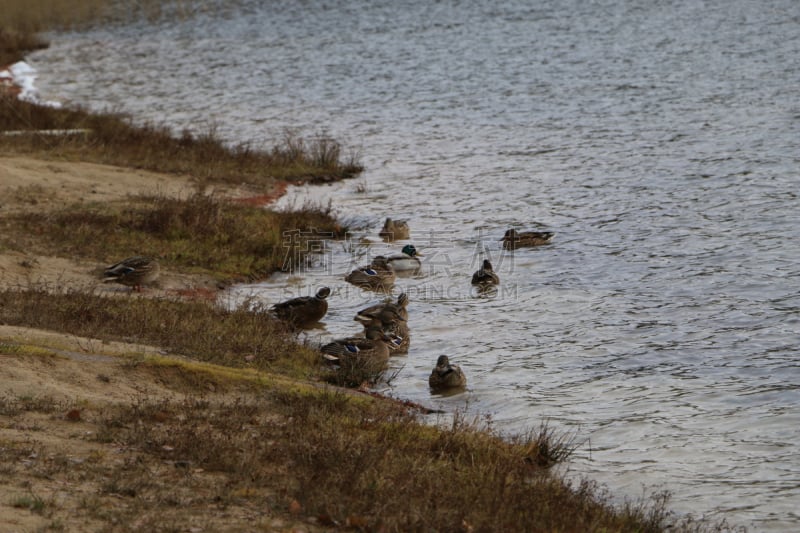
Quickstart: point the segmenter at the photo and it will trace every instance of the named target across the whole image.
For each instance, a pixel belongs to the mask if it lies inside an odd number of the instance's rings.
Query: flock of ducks
[[[410,342],[410,331],[408,327],[408,295],[402,292],[395,302],[389,301],[376,304],[363,309],[356,314],[354,319],[363,325],[363,331],[358,335],[334,340],[321,346],[320,350],[325,361],[343,366],[359,365],[372,371],[379,371],[385,369],[392,354],[408,353]],[[360,288],[387,293],[393,287],[398,273],[418,272],[422,265],[420,258],[422,254],[411,244],[406,244],[399,254],[375,256],[369,264],[355,269],[345,276],[344,280]],[[332,293],[329,287],[321,287],[315,295],[295,298],[273,305],[271,309],[276,316],[296,327],[302,328],[312,326],[324,316],[328,307],[326,298]],[[440,355],[427,383],[434,392],[466,388],[467,379],[462,369],[457,365],[451,363],[447,355]],[[503,246],[507,250],[549,244],[554,236],[553,232],[533,231],[521,232],[510,228],[502,238]],[[499,277],[488,260],[484,260],[480,269],[473,274],[471,283],[481,288],[491,287],[500,283]],[[387,219],[379,235],[387,241],[410,238],[408,225],[402,221]]]
[[[357,313],[353,319],[364,326],[361,334],[334,340],[319,347],[324,361],[342,366],[358,366],[372,372],[378,372],[386,368],[391,354],[407,353],[410,345],[410,331],[407,324],[409,298],[402,292],[396,302],[388,301],[366,307]],[[370,264],[357,268],[345,276],[345,281],[361,288],[381,292],[390,291],[396,279],[397,272],[418,272],[421,268],[421,255],[412,244],[406,244],[399,254],[374,257]],[[312,296],[297,297],[273,305],[270,309],[276,318],[298,329],[308,328],[319,322],[327,313],[330,287],[322,287]],[[142,256],[132,256],[106,268],[102,281],[120,283],[140,292],[142,286],[152,283],[158,278],[160,270],[158,262],[154,259]],[[440,355],[429,377],[429,386],[434,391],[465,388],[468,380],[459,365],[451,364],[447,355]],[[502,239],[504,249],[510,250],[549,244],[555,233],[540,231],[521,232],[509,228]],[[409,239],[410,231],[406,222],[387,218],[379,234],[386,241]],[[473,274],[471,284],[481,288],[491,287],[501,282],[489,260],[484,260],[480,269]]]

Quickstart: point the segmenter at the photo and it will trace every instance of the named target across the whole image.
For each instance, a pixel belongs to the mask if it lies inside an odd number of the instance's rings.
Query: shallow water
[[[57,36],[51,49],[32,56],[42,95],[101,109],[118,108],[139,118],[202,131],[212,126],[231,142],[271,143],[288,129],[329,135],[359,149],[367,170],[357,181],[291,190],[280,205],[332,198],[340,216],[360,227],[347,242],[326,243],[319,262],[307,270],[232,289],[225,302],[238,306],[248,297],[267,304],[329,285],[334,289],[324,327],[308,334],[323,339],[355,332],[354,312],[378,298],[343,283],[343,274],[372,256],[401,248],[382,243],[376,235],[386,215],[410,221],[413,243],[425,254],[423,277],[398,279],[397,289],[410,293],[411,352],[392,361],[399,371],[387,393],[442,408],[490,415],[496,428],[516,434],[546,421],[555,429],[573,432],[580,444],[569,469],[608,484],[615,493],[635,498],[646,488],[671,490],[676,511],[721,518],[757,531],[790,531],[800,527],[796,504],[800,495],[800,364],[800,282],[797,183],[800,130],[800,4],[786,0],[763,5],[743,0],[653,5],[648,2],[506,2],[492,7],[481,3],[365,2],[337,0],[293,9],[254,2],[167,27],[137,26]],[[464,394],[438,398],[428,391],[426,377],[440,353],[446,353],[466,370],[470,385]],[[509,226],[556,231],[552,246],[503,252],[499,240]],[[490,257],[503,281],[495,297],[475,295],[468,281],[484,257]]]

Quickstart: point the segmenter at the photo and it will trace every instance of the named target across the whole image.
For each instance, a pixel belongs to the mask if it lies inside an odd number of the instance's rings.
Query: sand
[[[132,363],[149,356],[176,360],[158,347],[107,341],[48,331],[0,324],[0,511],[0,532],[53,531],[95,531],[114,526],[97,520],[103,508],[116,506],[121,499],[103,488],[109,482],[88,472],[115,471],[127,462],[141,460],[141,454],[95,438],[102,414],[115,405],[131,405],[138,397],[153,401],[181,397],[175,386]],[[116,200],[139,194],[187,195],[195,191],[190,178],[89,163],[54,161],[15,156],[0,156],[0,214],[23,212],[41,213],[74,202]],[[77,258],[50,257],[0,249],[0,288],[12,288],[36,283],[54,287],[85,288],[121,297],[175,295],[214,298],[217,288],[211,278],[184,275],[162,270],[159,288],[145,289],[143,294],[132,295],[128,287],[100,282],[99,275],[105,265]],[[282,529],[288,525],[244,505],[222,512],[214,508],[191,511],[190,516],[202,523],[204,527],[185,526],[187,531],[213,530],[258,524],[261,530]],[[40,398],[57,404],[52,412],[14,411],[21,398],[36,401]],[[236,392],[210,389],[202,392],[211,401],[228,401]],[[251,191],[230,189],[214,191],[253,204]],[[150,466],[167,477],[183,474],[172,466],[154,463]],[[196,476],[209,475],[209,491],[220,481],[208,473],[196,472]],[[87,501],[95,510],[87,513]],[[40,502],[40,507],[32,507],[29,502]]]
[[[167,175],[147,171],[81,162],[50,161],[20,156],[6,157],[0,156],[0,215],[25,211],[43,214],[52,209],[79,202],[97,202],[116,200],[140,194],[159,194],[167,196],[187,196],[196,190],[191,177]],[[50,257],[0,249],[0,287],[4,288],[28,285],[32,283],[87,288],[108,292],[129,292],[128,288],[118,285],[101,283],[100,274],[106,265],[75,258]],[[158,291],[164,294],[202,294],[206,296],[218,287],[210,277],[188,276],[167,271],[162,268]],[[264,203],[274,198],[267,195],[254,196],[247,188],[230,188],[220,187],[211,192],[248,203]]]

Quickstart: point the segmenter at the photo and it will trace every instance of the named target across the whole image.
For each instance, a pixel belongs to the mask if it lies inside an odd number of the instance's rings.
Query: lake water
[[[97,109],[126,111],[137,118],[204,132],[211,126],[228,141],[270,145],[292,127],[305,136],[328,135],[359,151],[367,171],[354,181],[293,189],[281,204],[330,199],[341,217],[360,229],[348,241],[324,244],[319,263],[301,272],[231,289],[224,301],[236,306],[249,297],[267,304],[329,285],[334,289],[324,327],[308,334],[321,340],[358,331],[353,312],[378,299],[343,282],[345,272],[376,254],[400,249],[383,243],[376,236],[385,216],[409,220],[413,243],[425,254],[423,277],[398,279],[397,289],[410,293],[411,353],[392,359],[397,375],[384,392],[442,409],[489,415],[498,430],[517,434],[547,421],[551,428],[572,433],[579,444],[569,468],[633,499],[653,490],[672,491],[671,507],[680,513],[719,518],[758,532],[800,530],[800,243],[800,4],[794,0],[677,2],[556,1],[452,2],[330,0],[326,2],[237,2],[234,7],[210,6],[204,15],[171,25],[140,25],[55,36],[52,48],[32,56],[42,96]],[[466,393],[447,397],[431,396],[426,377],[442,352],[464,368],[470,381]],[[553,245],[504,253],[498,239],[511,227],[555,231]],[[468,282],[484,256],[492,260],[503,282],[495,296],[475,295]]]

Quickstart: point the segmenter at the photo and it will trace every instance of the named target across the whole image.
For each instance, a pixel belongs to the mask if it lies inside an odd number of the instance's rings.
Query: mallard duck
[[[493,271],[493,268],[489,260],[484,260],[481,268],[473,274],[471,283],[474,285],[484,286],[500,284],[499,276]]]
[[[152,283],[158,278],[160,271],[160,266],[157,260],[148,257],[140,256],[134,256],[125,259],[105,269],[103,276],[103,282],[115,282],[123,285],[130,286],[136,291],[141,291],[142,285],[146,285]]]
[[[519,232],[512,228],[506,231],[502,240],[504,249],[513,250],[522,247],[529,247],[550,244],[554,234],[553,232],[533,231]]]
[[[384,369],[388,363],[390,351],[394,349],[400,341],[385,333],[378,321],[368,327],[365,332],[365,337],[351,337],[335,340],[322,346],[321,350],[324,359],[330,362],[349,366],[362,365],[371,370],[376,371]]]
[[[430,388],[436,391],[449,389],[464,388],[467,383],[466,376],[459,366],[450,364],[448,356],[442,355],[438,357],[436,365],[429,377],[429,384]]]
[[[328,309],[328,303],[326,299],[331,293],[330,287],[322,287],[317,292],[315,296],[305,296],[293,298],[273,305],[271,309],[278,318],[296,327],[301,327],[316,323],[324,317]]]
[[[388,301],[382,302],[368,307],[358,312],[355,317],[354,320],[367,324],[377,317],[386,309],[392,309],[404,320],[408,321],[408,313],[407,308],[409,300],[407,293],[401,293],[398,297],[396,303]]]
[[[345,281],[362,288],[378,291],[387,291],[391,289],[396,279],[396,274],[384,256],[376,256],[370,265],[359,268],[351,272],[345,277]]]
[[[418,252],[414,245],[408,244],[402,248],[401,253],[392,255],[387,258],[388,262],[396,272],[403,272],[410,271],[415,272],[420,270],[421,266],[421,260],[418,258],[424,255]]]
[[[408,353],[410,346],[410,330],[406,321],[404,320],[394,320],[396,321],[384,322],[383,325],[383,329],[385,333],[389,334],[393,341],[394,347],[392,354],[404,354]]]
[[[409,239],[410,235],[409,227],[406,221],[394,220],[387,218],[384,223],[383,227],[379,233],[379,236],[385,240],[391,242],[391,241]]]
[[[407,353],[410,345],[410,332],[405,318],[401,314],[399,310],[401,309],[397,304],[387,303],[382,308],[372,312],[370,317],[358,313],[354,319],[365,324],[365,331],[378,324],[383,332],[388,334],[395,340],[394,353],[398,354]]]

